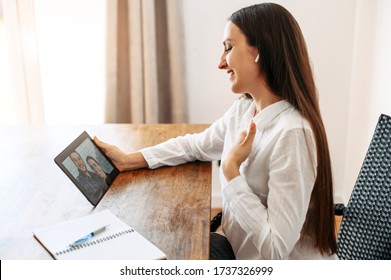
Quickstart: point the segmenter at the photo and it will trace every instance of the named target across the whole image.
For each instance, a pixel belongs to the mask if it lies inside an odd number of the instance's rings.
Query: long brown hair
[[[315,140],[317,153],[317,174],[313,190],[311,195],[309,209],[301,233],[303,237],[310,238],[313,242],[315,247],[323,254],[331,254],[336,252],[337,248],[334,230],[334,208],[331,163],[327,139],[323,122],[321,116],[316,88],[305,41],[300,28],[293,16],[284,8],[278,4],[264,3],[243,8],[232,14],[229,20],[242,30],[248,41],[249,45],[256,47],[260,54],[260,68],[270,89],[277,95],[291,103],[311,125]]]

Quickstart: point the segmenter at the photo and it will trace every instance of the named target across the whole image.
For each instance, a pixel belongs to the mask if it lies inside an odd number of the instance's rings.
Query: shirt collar
[[[285,100],[281,100],[268,106],[259,112],[253,119],[253,120],[256,125],[258,130],[262,130],[267,125],[276,117],[281,113],[289,108],[293,107],[289,102]],[[254,113],[255,109],[255,104],[254,101],[251,107],[253,108],[252,112]]]

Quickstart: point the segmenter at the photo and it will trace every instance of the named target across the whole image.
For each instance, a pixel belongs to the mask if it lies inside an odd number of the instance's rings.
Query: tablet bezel
[[[95,143],[86,131],[85,131],[79,136],[60,153],[54,160],[55,162],[60,168],[74,184],[79,190],[93,206],[97,206],[105,194],[112,184],[113,182],[120,172],[112,162],[106,155],[99,146],[98,147]],[[72,152],[76,151],[79,146],[83,144],[86,139],[91,142],[93,146],[100,154],[109,164],[113,168],[110,174],[108,174],[108,179],[106,179],[107,187],[96,201],[91,198],[79,182],[63,163],[69,157]],[[87,155],[80,155],[82,158],[88,170],[88,164],[86,160]],[[88,171],[92,172],[91,170]]]

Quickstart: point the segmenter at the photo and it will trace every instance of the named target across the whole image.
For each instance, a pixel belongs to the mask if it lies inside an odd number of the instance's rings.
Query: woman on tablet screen
[[[91,156],[87,156],[86,159],[87,162],[90,167],[94,172],[96,174],[100,177],[101,177],[106,183],[109,178],[109,174],[103,170],[102,166],[97,162],[95,158]]]
[[[240,95],[226,113],[202,133],[183,136],[136,152],[126,153],[114,146],[102,142],[95,138],[96,142],[121,171],[147,167],[156,168],[165,165],[175,165],[194,160],[212,161],[222,159],[221,178],[223,201],[223,235],[211,234],[211,259],[336,259],[336,242],[334,233],[333,192],[330,157],[326,135],[320,112],[315,84],[305,42],[298,23],[286,9],[276,4],[264,3],[241,9],[231,15],[224,30],[223,49],[218,68],[227,72],[233,92]]]

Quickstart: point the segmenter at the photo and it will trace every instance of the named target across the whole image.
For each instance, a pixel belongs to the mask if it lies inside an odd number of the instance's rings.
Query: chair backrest
[[[347,206],[337,237],[338,250],[337,254],[340,259],[391,259],[391,117],[382,114],[379,119],[371,142]]]

